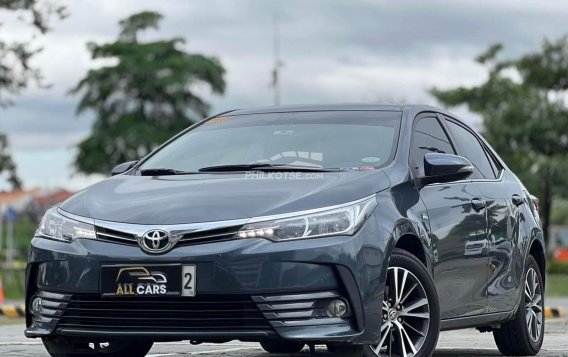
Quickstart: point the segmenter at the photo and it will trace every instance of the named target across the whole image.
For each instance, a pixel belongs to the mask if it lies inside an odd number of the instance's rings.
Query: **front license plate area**
[[[100,289],[102,297],[146,297],[181,296],[195,296],[195,281],[196,269],[194,265],[169,264],[152,264],[148,265],[142,264],[134,264],[130,265],[105,265],[101,266],[100,283]]]

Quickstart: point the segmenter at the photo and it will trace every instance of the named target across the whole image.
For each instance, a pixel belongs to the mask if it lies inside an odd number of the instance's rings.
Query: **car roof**
[[[305,105],[294,105],[278,106],[243,109],[237,109],[224,114],[237,115],[258,114],[275,113],[298,112],[321,111],[389,111],[398,112],[409,111],[416,112],[431,111],[443,113],[443,114],[447,112],[443,109],[432,106],[415,104],[397,105],[371,104],[309,104]]]

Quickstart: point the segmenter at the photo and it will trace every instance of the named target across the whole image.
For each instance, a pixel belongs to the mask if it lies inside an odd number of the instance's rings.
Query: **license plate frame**
[[[196,265],[176,263],[170,264],[143,264],[104,264],[100,266],[99,289],[101,296],[106,298],[125,297],[150,297],[150,298],[179,296],[188,297],[194,297],[196,294]],[[185,274],[190,274],[190,280],[182,278]]]

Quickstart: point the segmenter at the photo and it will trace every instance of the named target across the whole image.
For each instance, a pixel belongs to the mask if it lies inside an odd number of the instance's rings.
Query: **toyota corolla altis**
[[[111,177],[84,190],[46,213],[31,244],[27,273],[27,337],[41,338],[51,356],[144,356],[156,341],[226,342],[231,340],[256,341],[269,353],[296,353],[307,345],[322,344],[343,356],[428,356],[434,350],[440,330],[476,327],[482,332],[492,332],[499,350],[506,355],[535,355],[543,342],[544,247],[540,221],[534,199],[484,139],[454,116],[436,108],[417,106],[344,105],[279,107],[228,112],[199,122],[140,160],[116,166]]]

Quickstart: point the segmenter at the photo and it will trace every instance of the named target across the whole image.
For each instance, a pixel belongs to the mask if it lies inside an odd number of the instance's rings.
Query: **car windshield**
[[[401,112],[373,111],[325,111],[321,112],[295,112],[220,116],[209,120],[178,138],[154,154],[141,165],[140,170],[170,169],[182,172],[197,172],[201,169],[229,165],[286,165],[308,167],[338,169],[383,166],[391,161],[397,140],[401,117]]]

